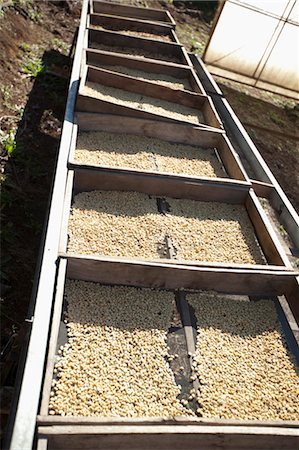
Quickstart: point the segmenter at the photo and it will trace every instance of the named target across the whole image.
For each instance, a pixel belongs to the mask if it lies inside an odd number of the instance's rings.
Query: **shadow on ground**
[[[2,252],[1,283],[1,385],[13,387],[20,349],[25,338],[26,332],[25,320],[28,310],[44,224],[47,217],[47,209],[52,187],[52,181],[55,171],[56,161],[67,95],[70,59],[57,51],[53,50],[44,53],[42,58],[44,70],[36,77],[15,136],[14,149],[10,156],[4,153],[1,158],[6,160],[4,177],[1,194],[1,248]],[[2,413],[4,405],[0,406]]]

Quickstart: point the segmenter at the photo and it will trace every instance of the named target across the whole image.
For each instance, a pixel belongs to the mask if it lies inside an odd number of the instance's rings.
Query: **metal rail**
[[[34,314],[25,367],[19,396],[9,450],[31,450],[33,444],[43,373],[52,308],[54,290],[56,282],[57,268],[57,260],[61,220],[62,220],[64,194],[67,177],[67,163],[73,129],[75,101],[79,84],[81,60],[88,7],[88,0],[83,0],[78,38],[70,81],[65,114],[60,144],[55,178],[45,240],[43,256],[41,263],[40,274],[36,298]]]

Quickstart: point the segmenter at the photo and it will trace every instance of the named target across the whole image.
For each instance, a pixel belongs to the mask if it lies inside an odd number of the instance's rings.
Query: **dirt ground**
[[[2,284],[1,295],[1,357],[4,362],[15,343],[27,313],[43,226],[45,219],[59,142],[68,86],[68,78],[71,61],[68,56],[79,19],[80,7],[77,1],[48,1],[17,0],[9,2],[4,1],[8,6],[0,11],[0,140],[2,144],[0,157],[1,201],[1,248],[2,252],[1,271]],[[295,137],[298,126],[298,109],[288,99],[224,80],[216,79],[228,100],[295,207],[299,211],[299,151]],[[204,20],[202,12],[183,6],[174,6],[171,1],[145,0],[131,0],[140,6],[168,8],[177,22],[177,35],[188,50],[202,55],[212,25]],[[13,375],[1,381],[13,385]],[[261,123],[266,130],[260,130]]]

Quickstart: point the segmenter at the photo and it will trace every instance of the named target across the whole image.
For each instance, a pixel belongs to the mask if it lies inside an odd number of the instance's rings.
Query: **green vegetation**
[[[70,48],[70,44],[69,44],[62,40],[58,38],[53,38],[51,42],[51,46],[52,46],[54,50],[57,50],[63,53],[68,53],[68,52]]]
[[[16,139],[15,134],[16,136],[16,132],[14,129],[10,129],[7,133],[0,129],[0,141],[5,151],[8,155],[12,155],[16,148]]]
[[[270,111],[269,116],[271,121],[277,125],[281,127],[284,127],[285,125],[285,121],[280,117],[279,116],[276,112]]]
[[[21,71],[32,78],[36,78],[42,73],[44,69],[44,65],[42,59],[40,55],[41,52],[38,46],[31,46],[25,42],[20,45],[21,50],[23,50],[24,54],[22,61]]]

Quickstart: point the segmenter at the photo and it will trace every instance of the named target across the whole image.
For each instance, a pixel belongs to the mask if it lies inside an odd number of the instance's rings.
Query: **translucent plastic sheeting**
[[[227,0],[223,5],[213,32],[211,36],[204,55],[204,61],[212,73],[246,83],[255,86],[264,88],[293,97],[299,98],[299,0],[291,0],[266,1],[258,0]]]

